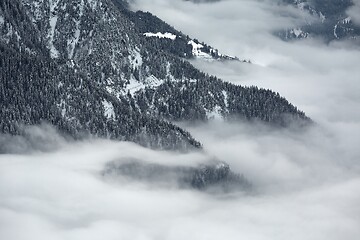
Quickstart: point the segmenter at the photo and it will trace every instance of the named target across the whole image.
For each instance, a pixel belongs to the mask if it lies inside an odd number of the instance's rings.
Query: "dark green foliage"
[[[6,47],[0,44],[0,75],[0,131],[4,133],[19,134],[23,125],[34,125],[46,121],[56,126],[60,131],[79,139],[90,134],[95,136],[132,141],[151,147],[169,149],[186,148],[190,146],[201,147],[199,143],[192,138],[189,133],[168,122],[150,117],[146,115],[142,115],[132,106],[130,101],[124,98],[120,101],[114,98],[85,78],[64,66],[60,69],[51,59],[44,59],[26,54],[21,54]],[[113,120],[105,118],[103,112],[102,99],[112,102],[117,117]]]
[[[57,14],[57,20],[52,43],[59,53],[57,57],[51,56],[49,49],[49,27],[42,22],[49,22],[50,13],[46,11],[35,20],[32,0],[22,0],[28,4],[22,5],[18,0],[1,2],[0,15],[4,17],[3,33],[0,37],[0,132],[10,134],[22,134],[22,125],[33,125],[47,122],[55,126],[60,132],[76,138],[92,136],[136,142],[151,148],[174,149],[201,148],[201,144],[191,137],[189,133],[168,121],[180,120],[203,121],[209,118],[209,113],[216,111],[226,119],[240,118],[250,120],[255,119],[281,126],[287,125],[284,116],[294,119],[308,120],[306,116],[278,95],[270,91],[256,88],[245,88],[224,82],[201,72],[167,48],[163,50],[157,45],[162,43],[149,41],[140,34],[136,24],[129,19],[129,13],[124,14],[124,7],[117,2],[118,9],[109,1],[103,1],[101,6],[83,5],[83,14],[79,15],[79,2],[62,0],[52,14]],[[137,92],[127,88],[130,83],[141,86]],[[152,15],[145,14],[149,20],[157,22]],[[78,38],[76,44],[68,44],[74,41],[77,30]],[[46,1],[39,7],[48,9]]]
[[[211,79],[211,76],[194,81],[175,82],[167,81],[155,90],[151,89],[146,89],[140,92],[136,96],[141,110],[145,113],[151,112],[161,117],[175,121],[188,120],[186,121],[204,120],[208,119],[208,114],[215,112],[225,118],[231,119],[258,120],[280,126],[286,126],[295,120],[302,121],[307,121],[309,120],[304,113],[299,111],[285,99],[270,90],[260,89],[256,87],[242,87],[227,83],[217,79]]]

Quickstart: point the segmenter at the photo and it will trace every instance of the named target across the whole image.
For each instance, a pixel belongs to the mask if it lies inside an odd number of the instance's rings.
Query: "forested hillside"
[[[170,121],[195,120],[206,121],[213,118],[257,120],[280,126],[286,126],[293,120],[309,121],[305,114],[274,92],[254,87],[242,87],[227,83],[213,76],[209,76],[196,69],[182,57],[189,57],[190,51],[187,37],[149,13],[137,12],[130,12],[122,1],[103,0],[99,1],[85,0],[72,1],[68,0],[5,0],[0,3],[0,54],[1,75],[0,88],[1,109],[0,131],[4,133],[21,134],[21,126],[38,124],[44,121],[53,124],[62,132],[74,137],[95,136],[136,142],[149,147],[168,149],[186,149],[190,147],[200,148],[201,144],[192,138],[190,134]],[[179,41],[162,43],[144,35],[145,32],[158,31],[170,32],[178,37]],[[213,59],[226,59],[226,56],[218,55],[216,51],[204,44],[202,54],[208,50]]]

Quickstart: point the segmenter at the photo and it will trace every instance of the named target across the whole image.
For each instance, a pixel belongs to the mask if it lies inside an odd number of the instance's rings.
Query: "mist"
[[[350,41],[325,43],[320,38],[291,42],[283,42],[272,33],[296,25],[311,17],[290,7],[279,5],[273,1],[226,0],[209,4],[199,4],[178,0],[135,0],[131,7],[151,12],[188,35],[210,44],[224,54],[234,55],[242,59],[250,59],[252,64],[236,62],[208,62],[196,59],[191,63],[204,71],[236,84],[247,86],[255,85],[278,92],[314,120],[314,126],[300,130],[271,128],[260,123],[213,121],[201,124],[178,123],[204,144],[204,150],[185,154],[147,149],[133,143],[94,139],[70,142],[48,126],[30,128],[25,139],[1,135],[0,140],[7,154],[0,154],[0,239],[171,239],[277,239],[322,240],[357,239],[360,234],[360,148],[360,91],[359,76],[360,48]],[[104,177],[103,173],[110,162],[120,164],[134,158],[147,163],[170,167],[195,167],[215,159],[229,163],[233,172],[241,174],[252,184],[252,192],[243,191],[214,194],[187,188],[180,188],[170,180],[166,187],[161,184],[135,180],[124,177]]]
[[[360,17],[358,13],[359,13],[360,9],[360,1],[358,0],[353,0],[353,4],[355,4],[350,8],[348,9],[347,14],[349,14],[349,15],[356,24],[360,25]]]
[[[3,239],[50,239],[207,239],[237,239],[241,237],[252,239],[341,239],[356,239],[359,233],[358,227],[360,212],[358,190],[360,186],[359,169],[355,152],[344,154],[344,146],[338,143],[338,136],[325,132],[316,127],[305,132],[296,134],[287,130],[277,131],[266,126],[256,126],[245,123],[228,124],[220,122],[212,122],[207,125],[187,127],[193,134],[204,142],[206,151],[184,154],[146,149],[133,143],[92,140],[66,144],[50,152],[36,150],[22,154],[0,154],[0,232]],[[169,179],[165,188],[162,184],[144,182],[118,176],[104,176],[103,171],[109,163],[125,161],[136,158],[148,163],[154,163],[166,166],[195,166],[200,163],[204,163],[215,157],[229,163],[234,172],[242,172],[253,185],[253,192],[235,192],[224,194],[214,194],[187,188],[180,188]]]

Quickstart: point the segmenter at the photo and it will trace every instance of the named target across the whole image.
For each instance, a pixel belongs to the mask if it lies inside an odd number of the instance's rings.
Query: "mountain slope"
[[[211,77],[199,71],[177,54],[167,49],[163,50],[142,34],[144,30],[129,15],[142,13],[131,13],[117,0],[74,0],[5,0],[0,4],[2,22],[0,22],[2,33],[0,37],[1,89],[1,111],[0,130],[6,133],[17,134],[21,133],[21,124],[37,124],[44,120],[56,126],[62,131],[76,137],[91,135],[122,140],[134,141],[149,147],[169,149],[183,149],[202,146],[188,133],[168,121],[175,120],[206,120],[216,116],[227,118],[241,118],[249,120],[259,120],[277,125],[286,126],[289,119],[309,121],[305,115],[277,94],[267,90],[258,89],[254,87],[246,88],[223,82],[215,77]],[[150,22],[155,18],[150,16]]]
[[[208,60],[240,60],[236,57],[233,57],[222,54],[216,49],[204,43],[200,43],[198,39],[193,39],[174,28],[157,17],[148,12],[136,11],[138,12],[132,12],[125,8],[121,10],[135,25],[141,35],[145,36],[144,40],[146,44],[151,45],[157,48],[180,57],[188,59],[195,58],[200,58]]]
[[[36,48],[32,51],[26,51],[28,48],[25,39],[32,38],[34,33],[40,33],[34,25],[29,21],[25,28],[29,29],[29,33],[23,33],[16,23],[16,16],[4,15],[4,22],[11,31],[1,36],[5,38],[1,44],[1,96],[1,119],[0,128],[3,133],[19,134],[22,130],[21,124],[38,124],[44,120],[56,125],[60,130],[76,138],[91,135],[138,142],[149,147],[161,147],[167,149],[194,147],[201,146],[188,133],[166,121],[140,114],[127,98],[123,96],[116,98],[102,87],[101,78],[96,81],[85,75],[84,71],[79,70],[80,66],[75,64],[73,60],[66,61],[59,56],[50,58],[51,48],[48,55],[40,53],[43,48]],[[18,4],[14,4],[14,1],[8,1],[3,5],[2,12],[11,12],[24,9]],[[9,45],[7,40],[8,35],[13,39]],[[92,72],[95,79],[97,72]],[[18,48],[14,49],[15,44]]]
[[[283,2],[295,5],[299,10],[304,11],[313,16],[315,20],[303,19],[308,23],[293,29],[289,29],[280,35],[285,39],[295,39],[313,37],[320,37],[329,42],[333,40],[346,39],[359,39],[360,33],[360,27],[355,24],[347,13],[347,10],[354,4],[352,0],[337,0],[327,1],[315,0],[311,1],[307,0],[284,0]]]

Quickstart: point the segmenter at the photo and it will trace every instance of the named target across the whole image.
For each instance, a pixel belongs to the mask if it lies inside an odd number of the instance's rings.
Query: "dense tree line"
[[[122,12],[134,23],[137,30],[140,35],[142,35],[145,33],[170,33],[176,36],[175,40],[165,38],[161,38],[153,37],[142,38],[144,44],[151,46],[154,48],[163,50],[176,56],[187,59],[194,58],[192,45],[188,43],[191,40],[199,44],[201,44],[197,39],[192,39],[188,36],[184,34],[157,17],[150,13],[141,11],[133,12],[126,8],[122,8]],[[239,59],[219,54],[218,50],[210,46],[203,42],[201,42],[203,46],[202,51],[210,55],[215,59],[228,60],[237,60]]]
[[[53,13],[41,10],[49,8],[49,1],[38,1],[36,6],[31,0],[22,0],[23,4],[18,0],[3,0],[0,5],[0,16],[5,20],[0,24],[3,31],[0,40],[0,132],[12,134],[21,134],[21,125],[32,125],[46,121],[57,127],[61,132],[75,138],[94,136],[137,142],[149,147],[169,149],[185,149],[191,147],[198,148],[202,146],[187,132],[170,122],[176,120],[207,120],[210,113],[216,111],[226,119],[241,118],[249,120],[256,119],[281,126],[286,125],[284,118],[308,120],[305,115],[277,94],[270,91],[253,87],[246,88],[227,83],[199,71],[186,61],[167,49],[162,50],[157,44],[144,38],[131,18],[108,0],[101,0],[101,4],[84,1],[84,5],[68,0],[60,0]],[[57,19],[53,36],[49,37],[49,21],[55,14]],[[58,51],[57,57],[51,54],[51,46]],[[129,89],[130,85],[139,89]],[[148,19],[155,19],[149,15]]]

